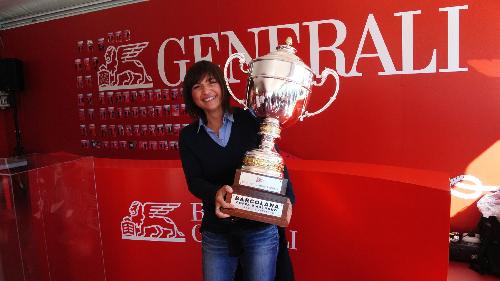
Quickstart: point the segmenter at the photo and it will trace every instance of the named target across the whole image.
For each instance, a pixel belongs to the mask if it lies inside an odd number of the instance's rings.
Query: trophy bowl
[[[283,161],[274,148],[274,140],[280,138],[281,128],[289,127],[298,121],[319,114],[331,105],[336,98],[339,88],[339,76],[333,69],[325,68],[321,74],[321,81],[316,83],[314,73],[296,54],[296,50],[292,45],[291,38],[287,38],[286,45],[279,45],[275,51],[251,61],[245,70],[244,65],[246,64],[244,55],[240,53],[232,54],[225,63],[224,72],[226,84],[231,96],[246,109],[250,108],[256,116],[264,119],[261,127],[262,143],[258,149],[247,152],[242,169],[249,170],[274,176],[282,176],[283,166]],[[336,79],[336,89],[326,104],[316,112],[310,113],[306,110],[310,95],[312,86],[322,86],[330,74]],[[248,75],[245,100],[238,99],[233,93],[230,87],[227,72],[229,66],[235,58],[239,58],[240,69]]]
[[[312,73],[305,65],[296,64],[291,61],[279,61],[265,57],[253,61],[250,68],[251,74],[247,81],[247,106],[252,109],[255,114],[260,117],[269,117],[277,119],[282,128],[291,126],[299,120],[299,116],[303,113],[307,105],[311,91]]]

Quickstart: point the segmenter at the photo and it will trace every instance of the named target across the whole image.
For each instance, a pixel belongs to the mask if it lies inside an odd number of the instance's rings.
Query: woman
[[[197,120],[182,130],[179,141],[181,158],[188,187],[191,193],[202,200],[204,213],[200,230],[202,234],[202,263],[204,280],[233,280],[239,263],[241,266],[242,274],[245,280],[274,280],[276,275],[276,263],[280,244],[277,226],[260,222],[231,217],[220,210],[234,207],[224,201],[225,196],[232,191],[231,185],[234,179],[236,169],[240,168],[245,152],[258,146],[260,139],[258,134],[259,122],[250,112],[237,108],[229,108],[229,94],[224,82],[222,72],[218,66],[208,61],[201,61],[194,64],[188,71],[184,79],[183,95],[187,112]],[[294,197],[291,185],[287,189],[287,195],[294,203]]]

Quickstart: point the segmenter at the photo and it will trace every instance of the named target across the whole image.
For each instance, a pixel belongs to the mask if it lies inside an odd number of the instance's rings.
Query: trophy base
[[[223,209],[222,212],[233,216],[253,220],[285,227],[289,224],[291,216],[291,203],[288,197],[277,194],[259,191],[248,187],[236,184],[232,186],[233,190],[233,193],[226,196],[226,202],[230,203],[236,208],[232,209]]]

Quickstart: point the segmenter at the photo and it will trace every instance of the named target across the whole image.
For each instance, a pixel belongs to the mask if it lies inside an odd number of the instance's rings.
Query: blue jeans
[[[273,281],[276,273],[276,262],[279,245],[279,236],[277,228],[274,224],[260,229],[243,232],[240,236],[240,240],[242,251],[239,256],[234,256],[230,254],[230,242],[225,234],[218,234],[206,231],[202,231],[202,255],[203,277],[203,281],[230,281],[234,279],[235,272],[239,262],[241,263],[242,271],[245,281]]]

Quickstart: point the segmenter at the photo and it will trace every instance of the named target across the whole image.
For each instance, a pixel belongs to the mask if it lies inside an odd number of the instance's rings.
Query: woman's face
[[[207,114],[223,110],[222,105],[222,90],[220,85],[215,78],[209,75],[205,75],[198,83],[194,84],[191,90],[194,103],[200,108]]]

